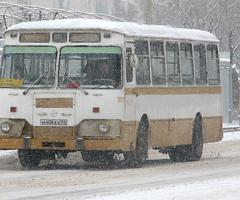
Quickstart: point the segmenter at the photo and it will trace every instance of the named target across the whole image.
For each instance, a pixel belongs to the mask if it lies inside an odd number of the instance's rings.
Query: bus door
[[[135,83],[135,70],[133,67],[133,63],[130,62],[133,62],[131,54],[134,53],[134,42],[127,42],[126,45],[126,76],[127,88],[125,88],[125,119],[130,122],[135,122],[136,120],[136,100]],[[129,84],[129,88],[128,86]]]

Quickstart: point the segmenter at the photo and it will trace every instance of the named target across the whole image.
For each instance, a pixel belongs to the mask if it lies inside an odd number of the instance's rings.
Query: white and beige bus
[[[111,161],[117,153],[123,154],[125,160],[133,166],[141,165],[147,158],[149,148],[155,149],[162,153],[168,153],[172,161],[192,161],[201,159],[203,143],[216,142],[222,139],[221,91],[219,73],[218,39],[208,32],[197,30],[174,28],[168,26],[148,25],[140,25],[135,23],[110,21],[91,19],[65,19],[59,20],[23,23],[10,27],[5,33],[5,41],[1,69],[0,92],[0,150],[17,149],[20,161],[23,167],[33,167],[39,165],[40,161],[49,156],[61,155],[66,158],[68,152],[81,151],[83,161]]]

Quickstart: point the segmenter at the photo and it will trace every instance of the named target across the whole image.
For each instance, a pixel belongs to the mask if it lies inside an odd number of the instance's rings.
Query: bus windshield
[[[59,82],[60,88],[89,88],[93,89],[102,88],[108,89],[117,88],[121,87],[121,48],[117,47],[63,47],[61,50],[60,63]]]
[[[24,88],[28,87],[34,83],[33,88],[39,87],[41,88],[44,87],[52,87],[54,83],[55,79],[55,70],[56,64],[57,50],[55,47],[37,46],[6,46],[3,51],[2,72],[1,77],[2,81],[6,80],[14,82],[18,81],[18,87],[22,87]],[[5,84],[1,83],[0,87],[11,87],[9,83]],[[40,80],[37,82],[36,84],[36,80]]]

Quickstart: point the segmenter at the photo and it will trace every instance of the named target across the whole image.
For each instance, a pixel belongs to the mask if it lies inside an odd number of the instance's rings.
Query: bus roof
[[[72,19],[50,20],[42,21],[26,22],[11,26],[6,32],[11,31],[44,31],[48,30],[65,31],[69,31],[73,30],[77,31],[82,30],[103,30],[115,32],[123,34],[129,37],[144,37],[173,39],[192,40],[214,42],[218,42],[218,39],[212,34],[206,31],[192,29],[174,28],[169,26],[157,25],[142,25],[132,22],[120,22],[110,21],[95,19],[84,19]]]

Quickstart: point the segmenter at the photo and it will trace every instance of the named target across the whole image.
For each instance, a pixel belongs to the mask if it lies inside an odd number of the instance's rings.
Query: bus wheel
[[[192,140],[192,145],[190,145],[178,146],[170,151],[169,154],[170,159],[175,162],[190,161],[199,161],[202,155],[203,145],[203,136],[202,123],[202,119],[200,114],[197,114],[194,121],[193,131]]]
[[[135,151],[128,152],[124,153],[124,157],[130,167],[141,167],[144,163],[146,160],[148,156],[148,122],[146,118],[145,120],[141,120],[138,128],[138,132],[137,136],[136,145]]]
[[[81,151],[81,154],[84,161],[89,162],[103,162],[108,163],[112,162],[114,157],[114,153],[113,152],[105,151]]]
[[[20,163],[22,166],[23,167],[27,167],[32,168],[38,166],[40,162],[41,161],[43,156],[43,152],[39,150],[22,149],[19,149],[18,151],[18,155]]]
[[[95,158],[94,153],[95,152],[89,151],[81,151],[82,159],[87,162],[93,162],[94,160],[94,156]]]

